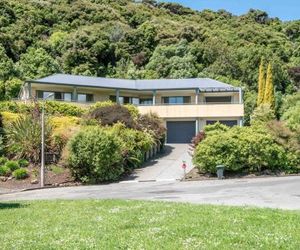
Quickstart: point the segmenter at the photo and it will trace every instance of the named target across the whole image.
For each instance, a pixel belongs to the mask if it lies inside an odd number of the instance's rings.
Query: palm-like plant
[[[32,115],[33,116],[23,116],[14,122],[13,122],[5,129],[5,133],[7,140],[6,150],[8,155],[13,158],[20,159],[24,158],[30,161],[35,163],[39,161],[40,157],[41,145],[41,126],[40,121],[37,117]],[[45,131],[45,138],[46,146],[50,145],[51,127],[46,122]]]

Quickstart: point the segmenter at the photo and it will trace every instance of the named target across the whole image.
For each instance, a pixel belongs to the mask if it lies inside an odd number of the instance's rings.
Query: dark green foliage
[[[106,125],[112,125],[119,122],[124,123],[127,127],[131,128],[135,127],[135,124],[131,114],[127,108],[121,105],[115,104],[111,104],[113,105],[105,105],[101,107],[97,107],[91,110],[89,117],[98,121],[101,125],[105,126]]]
[[[12,173],[13,177],[14,177],[18,180],[20,180],[24,179],[28,177],[28,171],[24,168],[20,168],[18,169],[12,172],[14,173]]]
[[[236,127],[229,129],[226,131],[221,131],[210,134],[197,146],[194,156],[194,162],[201,172],[216,173],[216,166],[222,164],[228,172],[244,172],[246,173],[260,171],[266,169],[273,171],[297,171],[297,162],[284,147],[277,143],[274,137],[263,127],[257,126],[259,127],[252,126],[254,127]]]
[[[112,134],[99,127],[92,127],[78,133],[69,143],[70,151],[70,158],[69,156],[70,167],[75,177],[84,182],[94,182],[94,183],[106,181],[113,181],[118,180],[123,173],[124,173],[123,162],[120,143],[118,138]]]
[[[4,164],[9,160],[5,157],[0,157],[0,166],[2,165],[6,165]]]
[[[12,172],[20,168],[20,167],[17,161],[7,161],[5,164],[5,166],[9,168],[11,172]]]
[[[16,97],[20,85],[18,79],[38,78],[57,72],[71,73],[76,74],[133,78],[209,77],[225,79],[230,83],[246,86],[246,91],[257,91],[258,67],[262,55],[274,64],[274,87],[282,93],[294,91],[299,84],[299,78],[295,77],[294,70],[289,71],[289,67],[295,69],[300,63],[299,21],[283,22],[275,18],[270,18],[266,12],[258,10],[250,10],[246,15],[236,16],[223,10],[216,12],[208,10],[195,11],[175,3],[164,3],[148,0],[138,4],[131,0],[113,1],[91,1],[87,0],[77,1],[50,1],[2,0],[1,5],[0,66],[0,100]]]
[[[19,166],[22,168],[26,167],[30,164],[29,163],[26,159],[20,159],[18,162]]]

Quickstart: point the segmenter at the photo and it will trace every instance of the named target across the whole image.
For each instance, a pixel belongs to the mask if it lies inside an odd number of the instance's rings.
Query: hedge
[[[293,160],[289,158],[289,152],[286,151],[284,147],[276,143],[275,139],[265,128],[257,126],[251,127],[236,127],[223,131],[212,133],[205,138],[196,148],[193,159],[194,164],[198,167],[201,172],[216,173],[216,166],[221,164],[224,165],[227,171],[242,172],[254,172],[266,169],[273,171],[279,171],[293,169],[297,167],[293,165]]]

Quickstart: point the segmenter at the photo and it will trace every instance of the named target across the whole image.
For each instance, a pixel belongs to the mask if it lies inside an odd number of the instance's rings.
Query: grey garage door
[[[190,143],[192,139],[195,135],[195,121],[168,121],[167,124],[167,143]]]

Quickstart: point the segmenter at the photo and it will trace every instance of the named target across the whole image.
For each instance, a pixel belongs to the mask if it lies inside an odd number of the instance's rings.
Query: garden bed
[[[231,179],[250,178],[255,178],[274,177],[293,176],[300,176],[300,173],[296,174],[290,174],[283,172],[279,172],[275,173],[270,171],[261,171],[263,172],[249,173],[225,173],[224,175],[225,179]],[[212,174],[205,174],[200,172],[197,168],[193,168],[190,172],[187,173],[185,179],[182,181],[195,181],[210,180],[214,180],[218,179],[216,175]]]
[[[62,167],[54,166],[49,166],[45,176],[45,186],[47,187],[58,186],[70,186],[81,185],[81,183],[74,181],[74,179],[71,175],[70,170]],[[28,189],[39,188],[40,186],[40,178],[39,176],[35,176],[34,172],[36,172],[38,168],[31,166],[27,167],[29,175],[26,179],[21,180],[17,180],[14,178],[9,178],[0,180],[0,188],[7,190],[15,191],[19,190]]]

